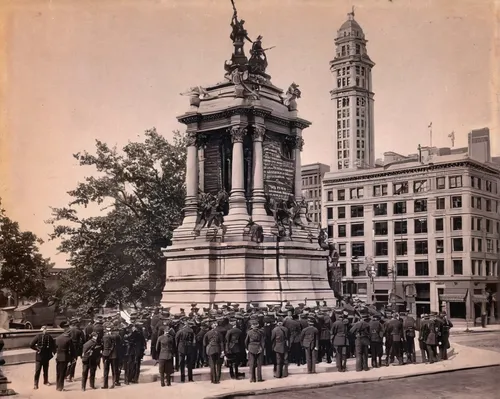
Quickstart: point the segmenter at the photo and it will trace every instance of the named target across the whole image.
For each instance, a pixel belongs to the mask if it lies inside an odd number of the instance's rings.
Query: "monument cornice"
[[[338,178],[324,178],[324,184],[330,184],[345,183],[350,182],[383,178],[390,178],[399,176],[412,175],[418,173],[422,173],[447,169],[464,167],[468,167],[487,173],[499,175],[499,171],[478,164],[470,160],[454,162],[439,164],[411,167],[398,170],[386,171],[374,171],[357,175]]]
[[[269,121],[279,125],[291,128],[297,128],[304,129],[310,126],[311,122],[301,118],[296,117],[292,119],[272,114],[272,110],[264,107],[248,106],[239,106],[237,107],[231,108],[220,111],[207,114],[197,113],[189,113],[182,115],[177,118],[179,122],[188,125],[188,124],[206,122],[221,120],[225,120],[235,115],[259,116],[264,118]]]

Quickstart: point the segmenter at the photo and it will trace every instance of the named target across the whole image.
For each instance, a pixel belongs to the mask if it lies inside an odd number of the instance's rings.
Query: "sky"
[[[141,139],[143,131],[152,127],[170,138],[174,129],[184,129],[175,118],[189,109],[188,98],[178,95],[193,85],[207,86],[222,80],[225,60],[230,58],[232,47],[229,37],[232,9],[230,0],[1,0],[0,6],[0,198],[9,216],[19,222],[22,229],[33,231],[46,241],[52,228],[44,223],[50,216],[50,207],[64,206],[70,201],[66,193],[92,171],[77,165],[71,154],[84,150],[93,150],[95,138],[117,146]],[[333,107],[329,93],[335,82],[328,65],[335,55],[334,37],[354,4],[355,18],[364,30],[369,56],[376,64],[373,70],[373,90],[375,94],[375,126],[376,156],[381,157],[384,152],[415,153],[418,145],[429,145],[428,124],[433,122],[433,145],[450,146],[449,132],[455,131],[456,147],[467,145],[467,134],[471,129],[490,127],[493,155],[500,154],[499,99],[499,45],[500,5],[490,0],[235,0],[239,16],[244,19],[250,36],[262,35],[264,47],[277,46],[268,52],[269,70],[273,84],[285,89],[294,81],[300,85],[302,97],[298,102],[300,116],[312,122],[312,126],[304,132],[305,144],[302,163],[331,163],[334,132]],[[56,253],[57,242],[47,242],[42,247],[43,254],[52,258],[58,267],[65,267],[65,256]]]

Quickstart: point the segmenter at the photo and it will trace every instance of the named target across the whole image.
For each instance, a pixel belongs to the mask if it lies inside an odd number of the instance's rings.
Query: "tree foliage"
[[[63,306],[77,307],[83,305],[94,307],[106,305],[148,303],[152,297],[161,295],[165,280],[165,269],[160,248],[169,245],[173,229],[180,224],[185,195],[185,172],[186,158],[184,137],[175,132],[172,144],[153,129],[145,132],[145,142],[131,142],[120,151],[97,140],[95,153],[84,152],[73,155],[81,165],[95,168],[95,173],[67,194],[73,198],[67,207],[52,209],[53,217],[50,221],[54,230],[50,238],[62,240],[58,250],[69,255],[69,262],[73,267],[62,279],[61,289],[58,295]],[[88,217],[81,216],[81,208],[91,204],[103,206],[101,215]]]
[[[39,299],[45,299],[47,293],[45,285],[45,280],[48,276],[48,272],[51,266],[50,261],[44,258],[39,252],[38,245],[44,243],[35,234],[29,231],[21,231],[17,222],[12,221],[0,206],[0,261],[1,265],[0,278],[0,288],[7,289],[16,298]]]

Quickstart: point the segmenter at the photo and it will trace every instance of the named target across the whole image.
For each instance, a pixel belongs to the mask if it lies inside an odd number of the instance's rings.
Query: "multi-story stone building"
[[[451,317],[471,319],[492,308],[487,294],[497,292],[499,279],[500,229],[499,197],[500,183],[500,158],[491,158],[489,129],[482,129],[469,133],[469,147],[456,149],[444,148],[419,148],[419,153],[405,156],[393,152],[385,153],[385,159],[374,168],[345,170],[326,173],[323,182],[323,226],[327,226],[329,237],[336,243],[345,280],[344,288],[370,302],[387,303],[391,293],[395,294],[418,314],[446,309]],[[365,268],[375,271],[375,278],[368,277]]]
[[[321,191],[322,180],[325,174],[330,171],[330,166],[320,163],[315,163],[313,164],[303,165],[301,169],[302,179],[303,196],[308,204],[308,215],[311,220],[312,221],[319,224],[321,223],[321,200],[322,196]]]
[[[330,69],[334,77],[335,87],[330,93],[334,106],[335,128],[335,136],[333,154],[332,170],[341,170],[355,167],[362,168],[375,166],[374,139],[374,104],[372,88],[372,78],[371,69],[375,65],[368,55],[366,47],[367,40],[361,27],[354,19],[354,12],[348,14],[348,20],[344,22],[338,31],[335,41],[336,49],[336,56],[330,63]]]

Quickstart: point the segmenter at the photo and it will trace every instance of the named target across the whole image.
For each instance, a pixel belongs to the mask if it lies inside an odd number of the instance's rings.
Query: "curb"
[[[258,390],[252,390],[235,392],[211,396],[206,397],[203,399],[233,399],[244,396],[253,396],[266,395],[287,392],[291,390],[300,391],[315,389],[327,388],[335,386],[359,383],[365,383],[376,382],[384,380],[395,380],[430,375],[448,373],[459,371],[492,367],[496,367],[500,366],[500,362],[496,364],[477,366],[469,366],[455,369],[434,371],[428,371],[416,374],[417,373],[411,373],[395,376],[386,376],[366,378],[358,380],[350,380],[334,381],[322,383],[306,384],[296,386],[292,386],[269,388]]]

